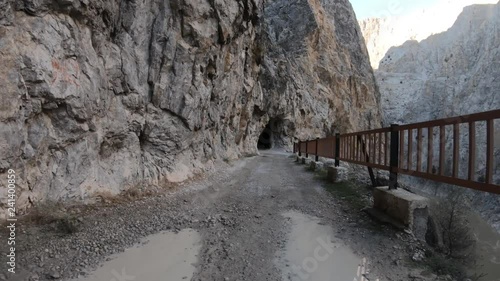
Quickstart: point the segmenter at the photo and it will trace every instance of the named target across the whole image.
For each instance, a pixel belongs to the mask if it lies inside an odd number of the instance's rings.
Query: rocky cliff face
[[[376,72],[377,81],[380,87],[385,124],[396,123],[404,124],[481,112],[500,108],[500,79],[500,3],[493,5],[474,5],[465,8],[451,28],[445,32],[431,36],[421,42],[409,41],[400,46],[389,49]],[[470,199],[474,206],[500,231],[500,197],[488,194],[468,191]],[[477,153],[478,160],[477,174],[478,178],[484,177],[485,149],[485,137],[484,124],[478,124]],[[462,134],[460,176],[465,177],[468,153],[468,135]],[[496,162],[494,179],[500,183],[500,136],[500,124],[496,122]],[[440,185],[425,183],[416,186],[446,195],[450,190]],[[447,148],[450,152],[452,148],[451,130],[447,138]],[[451,158],[451,152],[446,154]],[[467,129],[466,125],[462,130]]]
[[[117,193],[128,188],[182,181],[194,174],[212,168],[218,161],[257,153],[257,139],[267,124],[273,131],[275,144],[288,146],[294,138],[320,137],[338,131],[342,132],[380,126],[377,92],[367,53],[352,8],[347,0],[265,0],[122,0],[100,1],[76,0],[0,0],[0,82],[2,86],[0,110],[0,178],[6,178],[6,169],[15,169],[18,176],[18,208],[43,200],[83,199],[97,192]]]
[[[442,0],[429,7],[404,14],[405,10],[402,8],[394,8],[395,6],[386,11],[386,17],[380,18],[370,18],[359,21],[360,26],[366,42],[369,53],[372,67],[377,70],[380,62],[391,47],[399,46],[410,40],[422,41],[432,35],[446,31],[455,21],[462,11],[464,7],[476,4],[495,4],[499,0]]]
[[[446,32],[431,36],[419,43],[415,41],[408,41],[400,47],[391,48],[384,57],[376,74],[382,93],[384,114],[387,121],[405,123],[479,112],[500,108],[500,97],[497,92],[500,87],[500,62],[499,58],[500,50],[500,4],[494,5],[477,5],[466,7],[453,26]]]

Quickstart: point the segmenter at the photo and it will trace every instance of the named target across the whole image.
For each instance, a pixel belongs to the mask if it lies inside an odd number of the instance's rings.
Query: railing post
[[[299,141],[298,144],[298,154],[300,158],[302,156],[301,147],[301,141]]]
[[[308,158],[309,157],[308,150],[308,143],[309,141],[304,142],[306,143],[306,156],[304,157]]]
[[[316,138],[316,142],[315,146],[316,144],[315,161],[318,162],[319,160],[318,150],[319,144],[319,138]]]
[[[340,135],[338,132],[335,137],[335,167],[339,167],[340,165]]]
[[[398,185],[398,175],[397,170],[399,166],[399,133],[400,135],[399,129],[399,125],[395,124],[391,124],[391,132],[390,155],[390,165],[391,171],[390,169],[389,185],[389,189],[397,189]]]

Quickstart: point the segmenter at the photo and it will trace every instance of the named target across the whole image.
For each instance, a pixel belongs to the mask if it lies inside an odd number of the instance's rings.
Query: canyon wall
[[[289,147],[293,140],[302,139],[380,126],[379,97],[362,36],[350,3],[346,0],[300,0],[296,1],[228,0],[99,0],[0,0],[0,96],[0,178],[7,179],[7,169],[16,170],[18,203],[21,210],[43,200],[82,200],[101,192],[118,193],[126,189],[151,185],[160,186],[185,180],[194,175],[212,169],[220,161],[256,154],[259,135],[270,121],[277,137],[276,144]],[[7,198],[3,187],[0,197]]]
[[[500,88],[500,47],[500,4],[494,5],[477,5],[466,7],[453,26],[446,32],[434,35],[420,42],[414,41],[408,41],[401,46],[391,48],[382,60],[376,74],[381,89],[383,102],[383,109],[386,122],[406,123],[454,116],[491,110],[500,108],[500,96],[497,92]]]
[[[425,8],[408,11],[396,2],[388,5],[387,9],[379,12],[385,17],[376,17],[364,19],[359,21],[360,26],[364,36],[369,53],[372,67],[377,70],[380,62],[391,47],[400,46],[409,40],[421,41],[432,35],[443,32],[450,28],[461,13],[463,8],[475,4],[496,4],[499,0],[439,0]]]
[[[390,48],[381,61],[375,75],[381,92],[381,104],[384,114],[384,125],[395,123],[404,124],[500,109],[500,3],[487,5],[475,5],[466,7],[456,20],[452,27],[445,32],[433,35],[419,42],[414,40],[407,41],[401,46]],[[466,194],[472,206],[500,231],[500,196],[467,190]],[[478,180],[484,180],[486,151],[485,138],[485,123],[477,123],[477,164],[476,175]],[[405,178],[406,182],[420,190],[446,197],[449,193],[464,190],[430,182],[424,182],[411,178]],[[460,177],[466,178],[469,151],[467,125],[463,125],[460,141]],[[494,181],[500,184],[500,122],[496,121]],[[446,153],[448,162],[445,168],[450,175],[453,139],[452,128],[447,128],[446,141]],[[440,136],[436,129],[434,140]],[[438,143],[436,142],[434,151],[438,151]],[[439,166],[437,162],[431,165]]]

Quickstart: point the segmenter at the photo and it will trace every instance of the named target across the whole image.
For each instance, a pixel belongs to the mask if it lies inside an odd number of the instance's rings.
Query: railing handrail
[[[397,175],[400,173],[492,193],[500,194],[500,185],[493,182],[494,170],[494,121],[500,118],[500,109],[486,112],[403,125],[393,125],[389,127],[345,134],[338,134],[334,137],[302,141],[294,145],[294,152],[304,153],[316,156],[316,161],[320,157],[335,159],[337,167],[340,161],[344,161],[365,166],[390,171],[390,188],[397,188]],[[484,180],[476,180],[477,144],[476,122],[485,122],[485,140],[486,150]],[[468,124],[468,134],[462,137],[468,137],[467,178],[460,177],[460,145],[461,137],[460,133],[462,124]],[[446,144],[447,126],[453,126],[451,131],[452,139],[452,156],[451,167],[446,165]],[[434,135],[438,135],[439,156],[436,167]],[[425,139],[428,147],[424,148],[424,139]],[[416,162],[413,157],[416,151]],[[438,134],[434,133],[437,127]],[[426,150],[427,156],[423,157]],[[448,167],[452,171],[447,171]]]
[[[485,121],[489,119],[499,119],[500,110],[493,110],[489,111],[467,115],[457,116],[448,118],[444,118],[435,120],[403,125],[400,126],[400,129],[404,130],[409,129],[414,129],[428,127],[434,127],[466,123],[473,122]]]

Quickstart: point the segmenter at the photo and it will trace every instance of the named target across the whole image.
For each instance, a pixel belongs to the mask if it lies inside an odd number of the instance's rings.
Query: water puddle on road
[[[331,281],[361,280],[358,272],[362,259],[354,254],[347,246],[343,245],[340,241],[336,241],[333,236],[333,230],[330,226],[320,225],[319,219],[296,212],[288,212],[283,215],[290,219],[292,227],[287,240],[286,247],[280,258],[275,262],[282,271],[283,276],[283,280],[301,281],[299,280]]]
[[[200,237],[198,233],[190,228],[177,233],[165,232],[148,237],[140,244],[127,250],[122,253],[112,257],[110,261],[104,263],[101,267],[86,278],[80,279],[77,281],[121,281],[125,280],[156,281],[168,281],[191,280],[195,269],[194,265],[197,261],[197,256],[201,247]]]

